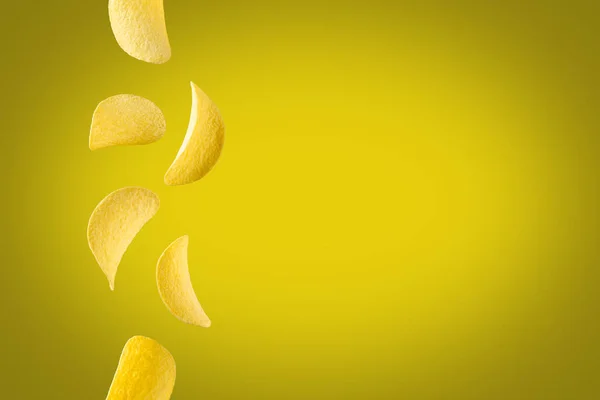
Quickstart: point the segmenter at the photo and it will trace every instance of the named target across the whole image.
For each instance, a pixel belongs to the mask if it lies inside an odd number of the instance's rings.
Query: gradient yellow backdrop
[[[164,0],[173,58],[163,66],[144,64],[124,54],[110,31],[106,0],[2,1],[1,47],[2,259],[0,302],[0,397],[8,399],[104,399],[126,339],[137,334],[155,338],[172,352],[178,365],[174,399],[235,399],[586,400],[600,398],[599,184],[600,180],[600,7],[593,1],[422,2],[418,1],[200,1]],[[114,294],[86,246],[86,224],[91,211],[106,194],[125,185],[141,185],[159,193],[162,209],[134,240],[120,265]],[[218,105],[227,124],[226,145],[220,162],[204,180],[185,187],[166,187],[161,181],[185,134],[191,105],[190,79],[199,85]],[[92,112],[99,101],[117,93],[132,93],[152,99],[166,114],[168,131],[163,140],[148,146],[88,151],[87,142]],[[197,294],[214,324],[209,330],[188,326],[173,318],[158,298],[154,266],[165,246],[184,233],[190,236],[190,271]]]

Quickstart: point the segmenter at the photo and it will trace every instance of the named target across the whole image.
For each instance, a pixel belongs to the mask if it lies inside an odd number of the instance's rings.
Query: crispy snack
[[[123,255],[134,238],[141,229],[158,211],[160,203],[158,196],[150,190],[139,187],[125,187],[109,194],[96,207],[89,220],[87,233],[88,243],[91,250],[101,268],[108,279],[111,290],[114,290],[114,282],[117,269]]]
[[[212,323],[204,311],[198,300],[192,285],[188,267],[187,253],[188,249],[189,238],[187,235],[179,238],[169,245],[159,259],[157,266],[157,285],[160,296],[166,306],[175,317],[186,323],[208,328]]]
[[[164,180],[167,185],[183,185],[197,181],[207,174],[217,162],[223,148],[225,127],[219,111],[215,105],[200,88],[191,81],[192,93],[192,109],[188,129],[182,145],[174,161],[165,174]]]
[[[108,98],[99,103],[94,112],[89,137],[89,146],[91,150],[95,150],[108,147],[122,145],[143,145],[152,143],[162,138],[166,130],[166,122],[162,111],[151,101],[145,98],[129,94],[120,94]]]
[[[161,64],[167,62],[171,56],[171,50],[167,33],[164,11],[163,0],[109,0],[109,18],[114,35],[120,47],[129,55],[139,60],[155,64]]]
[[[122,352],[117,369],[108,393],[107,400],[166,400],[170,399],[176,379],[176,364],[170,352],[153,339],[141,336],[135,336],[128,340]]]

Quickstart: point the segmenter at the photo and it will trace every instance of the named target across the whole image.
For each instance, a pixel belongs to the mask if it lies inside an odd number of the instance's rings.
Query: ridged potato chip
[[[159,259],[157,266],[157,285],[160,296],[166,306],[173,315],[184,322],[190,324],[208,328],[212,323],[204,311],[197,298],[191,282],[188,265],[187,253],[188,249],[189,238],[187,235],[179,238],[169,245]]]
[[[200,88],[191,81],[192,93],[192,109],[188,129],[181,147],[174,161],[165,174],[164,180],[167,185],[183,185],[197,181],[207,174],[214,166],[218,160],[224,144],[224,124],[219,111],[215,105]]]
[[[163,0],[109,0],[109,17],[113,33],[119,46],[129,55],[139,60],[156,64],[166,63],[171,57],[171,49],[167,33],[164,10]]]
[[[107,400],[166,400],[170,399],[174,386],[176,377],[176,364],[170,352],[153,339],[141,336],[135,336],[127,341],[121,355],[117,369],[108,393]]]
[[[159,107],[149,100],[139,96],[128,94],[120,94],[108,98],[99,103],[94,112],[90,129],[89,144],[90,149],[94,150],[119,145],[143,145],[152,143],[162,138],[166,130],[166,122],[163,114]]]
[[[125,187],[109,194],[96,207],[89,220],[87,233],[88,243],[91,250],[102,270],[108,279],[111,290],[114,290],[114,282],[117,269],[123,255],[134,238],[141,229],[158,211],[160,204],[158,196],[150,190],[139,187]]]

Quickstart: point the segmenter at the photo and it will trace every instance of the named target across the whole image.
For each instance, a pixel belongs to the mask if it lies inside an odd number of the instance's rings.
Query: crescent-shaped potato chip
[[[135,336],[127,341],[121,355],[117,369],[108,393],[107,400],[166,400],[170,399],[174,386],[176,377],[176,364],[170,352],[153,339],[141,336]]]
[[[129,55],[139,60],[155,64],[161,64],[167,62],[171,56],[171,49],[168,38],[165,20],[163,0],[109,0],[109,17],[113,33],[120,47]]]
[[[91,150],[120,145],[143,145],[152,143],[162,138],[166,130],[166,122],[163,114],[159,107],[149,100],[139,96],[128,94],[120,94],[108,98],[99,103],[94,112],[89,137],[89,146]]]
[[[192,82],[192,109],[188,129],[182,145],[174,161],[165,174],[164,180],[167,185],[182,185],[191,183],[200,179],[210,171],[219,159],[224,143],[224,124],[218,109],[204,92]]]
[[[188,266],[187,254],[189,239],[187,235],[179,238],[169,245],[159,259],[157,266],[157,285],[160,296],[166,306],[173,315],[182,321],[186,323],[203,327],[208,328],[212,323],[204,311],[197,298],[191,282]]]
[[[141,229],[158,211],[160,203],[158,196],[150,190],[139,187],[125,187],[109,194],[96,207],[89,220],[87,233],[88,243],[91,250],[101,268],[108,279],[111,290],[114,290],[114,282],[117,269],[123,255],[134,238]]]

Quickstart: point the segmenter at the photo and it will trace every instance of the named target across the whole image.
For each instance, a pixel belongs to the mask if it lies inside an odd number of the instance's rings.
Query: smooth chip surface
[[[208,328],[212,323],[204,311],[197,298],[191,282],[188,265],[187,253],[188,249],[189,238],[187,235],[179,238],[169,245],[159,259],[157,266],[157,284],[160,296],[166,306],[173,315],[184,322],[190,324]]]
[[[171,57],[171,49],[168,38],[165,20],[163,0],[109,0],[109,17],[113,33],[120,47],[129,55],[139,60],[156,64],[166,63]]]
[[[166,400],[170,399],[176,379],[176,364],[170,352],[153,339],[141,336],[135,336],[128,340],[122,352],[117,369],[108,393],[107,400]]]
[[[139,96],[128,94],[120,94],[108,98],[99,103],[94,112],[90,129],[89,146],[91,150],[95,150],[108,147],[122,145],[143,145],[152,143],[162,138],[166,130],[166,122],[163,114],[159,107],[149,100]]]
[[[158,211],[160,203],[158,196],[150,190],[139,187],[125,187],[109,194],[96,207],[89,220],[87,233],[88,243],[91,250],[102,270],[108,279],[111,290],[114,290],[114,282],[117,269],[123,255],[134,238],[141,229]]]
[[[191,81],[192,93],[192,109],[188,129],[182,145],[174,161],[166,173],[164,179],[166,185],[183,185],[197,181],[207,174],[214,166],[218,160],[223,147],[225,127],[222,118],[218,109],[205,93]]]

